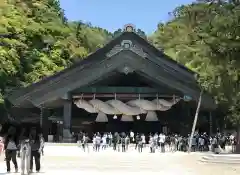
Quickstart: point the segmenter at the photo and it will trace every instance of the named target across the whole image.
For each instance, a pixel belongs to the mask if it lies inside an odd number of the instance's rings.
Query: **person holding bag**
[[[1,155],[4,150],[4,140],[1,136],[0,139],[0,157]]]
[[[7,171],[9,174],[11,170],[10,165],[10,163],[11,159],[13,163],[15,168],[15,173],[19,172],[18,171],[18,167],[17,160],[16,155],[17,157],[17,145],[18,145],[16,137],[15,137],[12,135],[8,135],[6,138],[4,145],[5,146],[4,150],[5,148],[6,165],[7,167]]]
[[[30,162],[30,172],[34,172],[32,171],[33,169],[33,159],[35,160],[35,164],[36,172],[39,172],[41,167],[40,159],[41,155],[42,147],[43,147],[43,143],[41,143],[40,135],[37,134],[36,129],[32,129],[30,136],[31,155]]]

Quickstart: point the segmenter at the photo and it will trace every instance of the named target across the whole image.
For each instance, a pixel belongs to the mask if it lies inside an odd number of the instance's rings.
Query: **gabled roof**
[[[60,72],[46,78],[25,88],[13,92],[8,98],[13,105],[19,105],[28,101],[32,102],[35,101],[35,104],[38,105],[46,101],[46,98],[52,99],[59,98],[59,94],[64,95],[68,92],[73,90],[79,86],[84,86],[97,78],[110,72],[118,69],[121,67],[129,66],[138,72],[154,79],[154,80],[162,83],[171,82],[170,86],[187,93],[196,100],[201,92],[195,79],[195,73],[184,66],[171,59],[161,51],[157,49],[140,36],[133,32],[123,32],[121,35],[111,41],[102,48],[93,53],[83,60],[76,63]],[[213,105],[211,98],[205,95],[206,96],[203,101]]]

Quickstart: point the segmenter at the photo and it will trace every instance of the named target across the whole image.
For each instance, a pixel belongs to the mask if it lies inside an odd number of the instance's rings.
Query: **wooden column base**
[[[237,144],[236,147],[236,149],[234,153],[239,154],[240,154],[240,144]]]
[[[45,141],[47,142],[48,140],[49,123],[48,118],[50,116],[50,112],[49,109],[45,108],[41,108],[40,111],[41,109],[40,119],[40,123],[43,136]]]
[[[240,154],[240,125],[238,125],[237,132],[237,143],[235,153]]]
[[[75,141],[71,133],[70,134],[70,129],[63,129],[63,138],[62,142],[65,143],[71,143],[75,142]]]

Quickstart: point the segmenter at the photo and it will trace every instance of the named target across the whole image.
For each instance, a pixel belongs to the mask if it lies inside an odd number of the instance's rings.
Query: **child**
[[[4,150],[4,141],[2,137],[0,137],[0,157],[1,155],[1,154]]]

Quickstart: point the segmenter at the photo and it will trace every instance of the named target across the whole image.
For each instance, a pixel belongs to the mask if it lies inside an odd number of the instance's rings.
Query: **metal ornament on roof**
[[[124,26],[123,31],[126,32],[135,32],[136,30],[136,29],[135,25],[131,24],[127,24],[125,25]]]
[[[134,72],[134,69],[126,65],[118,69],[119,71],[120,72],[121,72],[127,75],[128,74]]]
[[[121,45],[117,45],[113,47],[106,55],[107,57],[111,57],[117,54],[123,50],[122,46]]]
[[[140,29],[136,29],[136,26],[133,24],[126,24],[123,29],[123,32],[133,32],[140,36],[141,37],[145,39],[147,38],[145,32]]]
[[[143,50],[142,48],[135,44],[130,40],[123,40],[121,43],[113,47],[111,51],[105,55],[108,57],[111,57],[124,50],[130,50],[135,53],[142,57],[147,57],[147,55]],[[119,34],[118,35],[124,32],[133,32],[139,35],[140,37],[145,38],[146,38],[144,32],[139,29],[137,31],[135,25],[131,24],[126,24],[123,29],[119,29],[119,30],[115,32]]]
[[[126,33],[126,32],[130,33],[134,33],[138,35],[142,38],[146,40],[147,42],[147,37],[145,33],[145,32],[140,29],[137,29],[135,25],[131,24],[125,24],[127,25],[123,25],[125,26],[121,29],[116,30],[113,34],[113,38],[115,38],[119,37],[122,33]]]
[[[121,44],[119,44],[113,47],[106,55],[107,57],[111,57],[121,52],[122,51],[127,50],[131,51],[140,56],[144,58],[146,58],[148,56],[147,53],[144,52],[142,48],[135,44],[130,40],[122,40]]]

